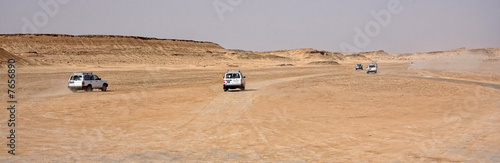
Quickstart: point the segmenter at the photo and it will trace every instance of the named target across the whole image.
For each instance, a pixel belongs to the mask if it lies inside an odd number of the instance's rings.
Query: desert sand
[[[256,161],[321,162],[500,162],[500,65],[500,48],[468,49],[462,48],[442,51],[407,54],[391,54],[381,51],[358,53],[341,53],[310,49],[302,49],[259,52],[227,49],[210,42],[118,36],[37,35],[0,35],[1,60],[0,85],[2,91],[7,91],[7,74],[6,59],[16,58],[17,91],[16,132],[16,156],[8,155],[8,110],[0,111],[1,147],[0,162],[162,162],[166,161],[191,162],[252,162]],[[67,89],[67,80],[73,71],[91,71],[110,83],[107,91],[80,92],[74,93]],[[240,69],[246,77],[247,91],[232,90],[226,93],[222,89],[222,78],[226,69]],[[380,66],[377,75],[354,69],[355,62],[365,66],[375,60]],[[0,97],[7,108],[7,93]]]

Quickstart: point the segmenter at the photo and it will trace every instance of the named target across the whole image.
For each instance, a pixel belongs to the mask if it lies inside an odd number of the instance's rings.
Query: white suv
[[[68,87],[72,92],[76,92],[78,90],[84,90],[88,92],[90,92],[94,89],[101,89],[102,91],[106,91],[108,86],[108,84],[106,80],[102,80],[96,75],[92,74],[92,72],[76,72],[71,75],[71,76],[68,81]]]
[[[367,66],[367,74],[371,72],[377,73],[377,71],[378,67],[376,63],[374,65],[373,63]]]
[[[238,88],[242,90],[243,91],[245,90],[245,86],[246,82],[245,83],[245,78],[240,71],[241,70],[227,70],[226,73],[223,78],[224,80],[223,88],[225,92],[229,90],[227,89],[234,89]]]

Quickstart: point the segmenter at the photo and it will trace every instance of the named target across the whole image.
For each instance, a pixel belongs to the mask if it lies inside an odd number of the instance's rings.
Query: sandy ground
[[[484,67],[473,70],[437,70],[409,68],[407,63],[379,63],[380,69],[378,74],[367,74],[362,70],[354,71],[354,63],[335,66],[297,66],[239,67],[247,78],[247,90],[223,92],[221,79],[225,71],[224,67],[199,68],[186,66],[114,67],[94,67],[89,69],[110,83],[109,92],[100,91],[71,93],[65,86],[71,72],[80,70],[75,67],[27,67],[18,69],[18,99],[16,157],[8,156],[6,146],[0,155],[0,162],[95,162],[228,161],[266,161],[373,162],[500,162],[500,73],[488,70],[500,68],[500,63],[484,63]],[[8,117],[4,109],[0,118],[1,122],[6,122]],[[0,131],[6,137],[7,125],[1,124]],[[6,80],[6,72],[1,71],[2,81]],[[0,142],[6,145],[8,140],[4,138]]]
[[[383,51],[367,52],[354,54],[331,52],[312,49],[302,49],[259,52],[226,49],[215,43],[194,41],[147,38],[128,36],[78,36],[45,34],[25,35],[0,35],[0,90],[5,92],[0,96],[4,107],[8,107],[6,60],[16,58],[16,93],[18,102],[16,113],[16,157],[7,154],[9,110],[0,111],[0,143],[4,144],[0,152],[0,162],[163,162],[167,161],[186,162],[440,162],[500,162],[500,57],[500,48],[467,49],[463,48],[443,51],[409,54],[389,54]],[[97,91],[72,93],[67,88],[67,80],[73,71],[92,71],[110,84],[107,92]],[[247,78],[247,91],[234,90],[227,92],[222,91],[222,78],[226,69],[240,69]],[[372,61],[378,61],[379,69],[377,74],[366,74],[366,71],[354,70],[355,63],[360,62],[366,66]]]

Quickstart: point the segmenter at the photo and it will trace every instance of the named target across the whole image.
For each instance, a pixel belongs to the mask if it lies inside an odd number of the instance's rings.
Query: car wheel
[[[224,92],[227,92],[229,90],[226,88],[224,88]]]
[[[75,89],[71,89],[72,92],[75,93],[78,91]]]
[[[245,86],[241,87],[241,90],[244,91],[245,91]]]
[[[85,90],[87,92],[91,92],[92,90],[92,86],[90,85],[88,85]]]
[[[107,89],[108,85],[106,84],[105,83],[101,89],[103,91],[107,91]]]

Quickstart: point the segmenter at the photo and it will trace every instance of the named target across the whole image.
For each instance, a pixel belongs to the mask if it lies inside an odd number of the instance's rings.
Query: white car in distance
[[[86,92],[90,92],[94,89],[101,89],[102,91],[106,91],[108,86],[107,80],[103,80],[96,75],[91,72],[74,72],[70,77],[68,81],[68,87],[72,92],[76,92],[79,90],[85,90]]]

